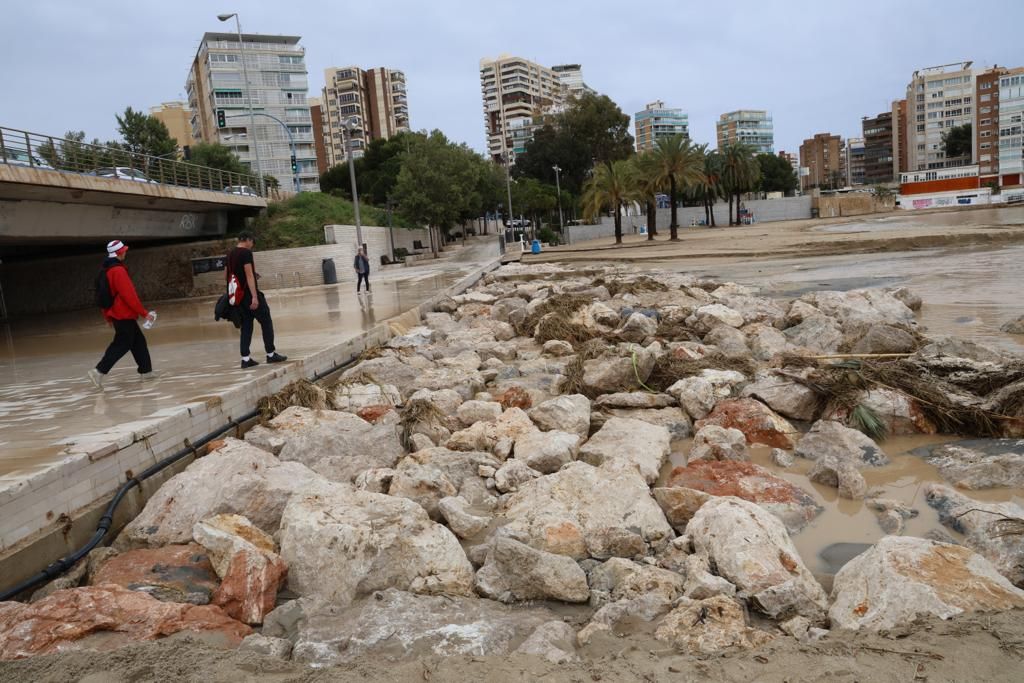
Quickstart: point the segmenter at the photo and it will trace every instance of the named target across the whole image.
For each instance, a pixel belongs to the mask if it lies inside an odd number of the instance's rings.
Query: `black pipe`
[[[259,410],[253,410],[236,419],[231,419],[219,428],[202,437],[198,442],[191,443],[186,439],[187,447],[159,461],[145,470],[141,474],[126,481],[117,491],[100,519],[96,530],[90,540],[80,549],[52,563],[43,570],[12,588],[0,594],[0,602],[11,600],[17,595],[42,583],[52,580],[67,571],[98,545],[104,538],[112,525],[114,512],[124,497],[132,488],[140,486],[142,482],[191,454],[199,455],[197,450],[232,428],[237,428],[243,423],[258,416]],[[330,368],[314,375],[311,381],[316,382],[353,364],[356,358],[340,365],[334,365]]]

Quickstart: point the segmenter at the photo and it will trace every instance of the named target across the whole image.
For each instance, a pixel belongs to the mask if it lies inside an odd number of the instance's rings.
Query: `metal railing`
[[[247,187],[247,191],[255,195],[260,195],[260,184],[255,174],[230,172],[161,156],[152,156],[117,147],[95,145],[79,141],[38,134],[0,126],[0,163],[41,169],[100,176],[127,182],[145,182],[223,192],[228,188]],[[235,194],[243,193],[236,189]]]

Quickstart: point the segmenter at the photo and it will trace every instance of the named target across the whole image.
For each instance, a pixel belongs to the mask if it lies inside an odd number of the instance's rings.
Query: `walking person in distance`
[[[98,364],[88,372],[88,378],[98,389],[103,390],[103,381],[112,368],[126,353],[131,352],[141,379],[153,378],[151,358],[145,337],[137,321],[141,317],[146,318],[148,327],[156,318],[156,313],[145,308],[139,298],[125,264],[128,247],[120,240],[113,240],[106,245],[107,255],[96,281],[96,303],[102,309],[104,317],[114,329],[114,337]]]
[[[370,294],[370,285],[368,279],[370,271],[370,264],[363,247],[359,247],[354,260],[354,268],[357,274],[357,295],[360,291],[361,286],[364,282],[366,286],[366,292]]]
[[[263,293],[258,290],[257,277],[254,267],[253,249],[255,242],[255,236],[249,232],[239,234],[237,246],[228,253],[226,260],[226,277],[229,295],[232,299],[231,303],[240,307],[242,321],[240,341],[241,369],[257,366],[258,362],[251,358],[250,351],[254,321],[260,323],[267,363],[277,363],[286,361],[287,357],[277,353],[275,349],[273,324],[270,310]]]

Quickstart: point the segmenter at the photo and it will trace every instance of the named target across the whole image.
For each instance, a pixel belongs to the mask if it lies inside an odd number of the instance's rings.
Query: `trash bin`
[[[533,239],[531,246],[531,253],[536,254],[541,253],[541,242],[537,239]]]
[[[323,258],[322,263],[323,283],[326,285],[333,284],[337,284],[338,280],[337,279],[336,267],[332,258]]]

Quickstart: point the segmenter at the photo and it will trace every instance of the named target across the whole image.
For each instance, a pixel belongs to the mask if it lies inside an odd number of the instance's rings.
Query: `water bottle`
[[[156,311],[150,311],[146,317],[142,327],[147,330],[151,329],[154,325],[156,321],[157,317]]]

